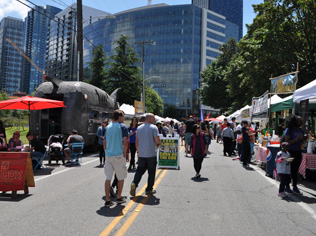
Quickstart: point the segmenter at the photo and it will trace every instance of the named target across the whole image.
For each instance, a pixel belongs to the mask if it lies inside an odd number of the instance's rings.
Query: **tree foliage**
[[[118,88],[122,88],[118,93],[118,102],[123,105],[123,103],[133,105],[135,100],[139,100],[141,95],[142,87],[142,80],[141,71],[137,64],[141,60],[135,50],[128,44],[127,40],[127,36],[122,35],[117,41],[113,42],[116,46],[114,50],[115,54],[110,57],[109,67],[103,87],[106,92],[111,93]]]
[[[219,49],[222,53],[218,58],[218,59],[211,63],[205,70],[201,72],[202,83],[201,94],[203,104],[211,106],[215,108],[223,109],[221,110],[225,112],[230,105],[229,99],[229,93],[227,89],[227,83],[224,79],[228,64],[233,56],[236,54],[237,48],[236,42],[234,39],[230,39],[227,44],[222,45]]]
[[[103,85],[105,81],[106,77],[106,70],[105,66],[107,65],[107,59],[104,51],[102,45],[97,45],[93,50],[93,55],[92,60],[89,64],[89,67],[91,71],[91,78],[89,82],[91,84],[102,89],[104,87]]]
[[[203,73],[215,77],[211,81],[217,78],[222,78],[226,84],[226,91],[228,95],[224,102],[217,103],[219,108],[225,108],[230,106],[230,111],[234,111],[251,102],[252,97],[257,97],[263,94],[270,86],[269,78],[296,71],[298,61],[299,65],[299,73],[298,88],[315,79],[316,71],[316,3],[312,0],[271,0],[257,5],[253,5],[254,9],[257,14],[252,24],[247,26],[248,30],[247,35],[238,42],[236,53],[230,57],[230,61],[222,67],[219,66],[222,55],[206,69]],[[214,105],[210,103],[211,99],[204,95],[207,91],[203,91],[202,96],[208,103],[204,104]],[[223,90],[221,81],[218,86],[222,91]],[[214,87],[208,93],[215,93]]]
[[[146,108],[146,112],[148,113],[152,113],[157,115],[161,115],[163,111],[163,101],[162,99],[156,91],[152,88],[148,86],[145,87]]]

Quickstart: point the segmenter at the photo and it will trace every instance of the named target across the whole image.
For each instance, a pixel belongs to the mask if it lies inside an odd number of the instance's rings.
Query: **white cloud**
[[[24,19],[27,15],[27,13],[30,9],[30,8],[15,0],[0,0],[0,20],[4,17],[11,16]],[[22,0],[20,1],[26,3],[24,2],[26,1]]]

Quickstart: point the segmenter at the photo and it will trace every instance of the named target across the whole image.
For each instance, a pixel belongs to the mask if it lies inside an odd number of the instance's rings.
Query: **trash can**
[[[266,173],[266,176],[273,177],[273,173],[275,166],[275,159],[280,147],[280,144],[270,144],[272,145],[267,145],[267,147],[269,151],[267,155]]]

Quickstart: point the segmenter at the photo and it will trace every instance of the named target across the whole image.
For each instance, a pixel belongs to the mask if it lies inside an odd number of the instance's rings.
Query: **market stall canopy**
[[[221,115],[215,118],[221,121],[222,121],[227,117],[223,115]]]
[[[236,122],[240,122],[245,119],[246,120],[250,120],[250,108],[252,108],[248,105],[245,106],[238,111],[240,112],[236,117]]]
[[[125,111],[123,112],[127,115],[135,115],[135,108],[131,105],[126,104],[122,104],[120,107],[120,110]]]
[[[241,111],[242,110],[238,110],[236,111],[226,118],[229,120],[231,120],[234,116],[235,118],[240,115]]]
[[[296,103],[300,102],[301,101],[308,99],[316,98],[316,80],[313,80],[313,81],[298,89],[294,92],[293,98],[293,102]]]
[[[290,96],[289,96],[285,98],[281,99],[281,101],[273,102],[271,102],[271,112],[275,112],[279,111],[292,109],[293,105],[293,95],[292,95]]]

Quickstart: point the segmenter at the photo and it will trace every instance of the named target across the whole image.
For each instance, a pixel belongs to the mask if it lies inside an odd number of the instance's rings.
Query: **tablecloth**
[[[299,168],[299,172],[305,179],[306,177],[306,169],[312,169],[316,170],[316,156],[315,154],[303,153],[302,156],[302,160],[301,164]]]
[[[268,150],[267,148],[262,146],[258,146],[256,158],[257,163],[258,162],[262,162],[267,163],[267,158]]]

